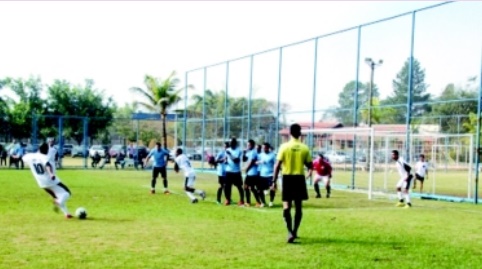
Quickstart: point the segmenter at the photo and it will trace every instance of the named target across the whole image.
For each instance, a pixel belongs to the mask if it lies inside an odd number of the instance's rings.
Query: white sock
[[[59,207],[65,215],[70,214],[66,206],[66,201],[70,198],[70,194],[66,193],[63,195],[62,195],[56,200],[59,206]]]
[[[192,200],[196,198],[193,194],[193,193],[187,191],[184,193],[186,193],[188,197]]]
[[[199,195],[203,193],[205,191],[197,189],[193,192]]]
[[[411,203],[410,196],[411,195],[407,192],[405,195],[406,201],[407,203]]]
[[[403,199],[402,198],[402,193],[399,191],[398,190],[397,195],[399,200]]]

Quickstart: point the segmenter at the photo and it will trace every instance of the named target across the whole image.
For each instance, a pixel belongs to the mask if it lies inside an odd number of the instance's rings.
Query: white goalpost
[[[398,150],[400,154],[412,167],[412,173],[415,173],[415,165],[420,154],[425,154],[425,159],[429,164],[429,179],[425,181],[425,185],[421,193],[418,188],[411,190],[414,197],[433,199],[463,200],[472,198],[473,183],[473,136],[469,134],[452,134],[432,133],[428,134],[410,133],[408,148],[410,159],[406,156],[407,133],[398,130],[378,131],[374,128],[362,127],[358,128],[316,129],[302,130],[304,142],[310,146],[313,154],[322,153],[331,161],[334,169],[332,184],[336,188],[367,193],[369,200],[378,197],[389,197],[395,195],[395,185],[399,178],[391,157],[392,150]]]

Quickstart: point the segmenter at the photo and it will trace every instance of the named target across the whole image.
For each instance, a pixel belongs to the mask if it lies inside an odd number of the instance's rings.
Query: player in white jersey
[[[194,195],[194,193],[198,194],[204,201],[206,195],[203,190],[197,190],[194,188],[195,178],[195,172],[190,163],[189,159],[183,152],[181,148],[178,148],[176,151],[175,164],[174,169],[177,174],[181,168],[184,172],[185,178],[185,182],[184,189],[187,195],[190,199],[192,203],[197,203],[198,199]]]
[[[396,150],[392,150],[392,160],[396,161],[396,166],[400,176],[400,178],[396,186],[397,190],[397,193],[399,201],[395,206],[409,208],[412,206],[409,191],[411,182],[414,176],[410,174],[411,168],[399,155],[399,152]],[[404,202],[403,196],[405,196],[406,204]]]
[[[418,162],[416,163],[415,167],[416,171],[415,174],[415,178],[414,182],[413,189],[416,189],[416,184],[417,180],[420,181],[420,193],[424,192],[423,191],[423,186],[425,178],[426,179],[428,179],[428,164],[429,163],[425,162],[425,158],[424,154],[420,154],[419,158],[420,158]]]
[[[71,197],[71,193],[67,186],[65,186],[55,174],[53,166],[48,156],[49,148],[48,144],[44,143],[39,147],[39,152],[35,153],[29,153],[23,156],[23,161],[29,165],[33,175],[38,183],[39,187],[43,189],[53,197],[55,206],[54,209],[57,212],[59,207],[64,214],[66,218],[72,218],[72,216],[69,212],[66,206],[66,201]]]

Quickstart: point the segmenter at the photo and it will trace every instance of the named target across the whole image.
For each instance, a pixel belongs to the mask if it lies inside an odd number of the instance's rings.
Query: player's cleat
[[[226,200],[224,203],[225,206],[228,206],[232,203],[228,200]]]
[[[318,194],[314,197],[316,198],[320,198],[323,197],[319,194]]]
[[[239,201],[238,204],[238,206],[242,206],[240,207],[245,206],[245,203],[243,201]]]
[[[326,198],[330,198],[330,193],[327,193],[326,196]]]
[[[223,204],[219,201],[216,201],[217,206],[218,205],[219,205]]]
[[[153,194],[155,194],[155,190],[153,189],[151,189],[150,193]]]
[[[411,208],[412,207],[411,203],[407,203],[404,207],[405,208]]]
[[[287,243],[294,243],[294,241],[296,237],[291,233],[288,234]]]
[[[65,215],[65,217],[66,219],[70,219],[74,217],[70,214],[69,214]]]
[[[196,198],[195,198],[191,200],[191,203],[195,204],[193,203],[198,203],[198,199]]]
[[[402,202],[398,202],[396,205],[396,207],[403,207],[406,205]]]
[[[244,203],[245,208],[246,207],[251,207],[251,204],[247,203]],[[242,206],[243,206],[243,205],[239,205]]]
[[[200,194],[200,195],[203,201],[204,199],[205,201],[206,195],[206,194],[203,190]]]
[[[273,202],[269,202],[269,206],[270,208],[273,207]]]
[[[164,194],[169,195],[170,193],[170,191],[169,190],[166,190],[165,189]]]

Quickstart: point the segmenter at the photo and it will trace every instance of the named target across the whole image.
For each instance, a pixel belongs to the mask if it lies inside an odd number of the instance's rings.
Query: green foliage
[[[395,113],[391,115],[387,115],[388,118],[393,118],[393,122],[389,123],[402,124],[406,122],[406,106],[408,98],[409,80],[409,73],[410,57],[405,61],[404,65],[393,81],[393,94],[381,102],[382,105],[402,105],[402,107],[396,107],[394,111]],[[431,99],[431,95],[427,91],[428,86],[425,82],[425,71],[418,60],[414,59],[412,68],[412,109],[411,113],[412,117],[420,117],[431,111],[431,107],[428,103]],[[422,104],[415,104],[420,103]]]
[[[116,106],[112,98],[113,97],[105,98],[103,92],[94,88],[94,82],[91,80],[86,80],[84,85],[72,85],[66,81],[56,80],[53,84],[48,87],[48,113],[54,115],[67,115],[88,117],[88,136],[92,138],[102,138],[102,140],[107,141],[109,136],[107,129],[112,123]],[[83,121],[80,119],[64,119],[64,125],[66,126],[63,131],[64,138],[74,138],[80,145],[83,137]],[[49,126],[56,126],[53,121]]]
[[[184,89],[183,87],[179,88],[178,84],[181,83],[179,79],[175,77],[175,72],[172,72],[165,80],[148,75],[146,75],[144,79],[145,89],[137,87],[130,88],[131,91],[139,95],[144,100],[138,101],[135,103],[151,112],[155,112],[160,113],[162,121],[162,134],[164,147],[167,148],[167,133],[166,120],[167,111],[181,100],[181,94]],[[193,88],[189,84],[187,88]]]
[[[346,126],[353,126],[353,113],[355,98],[357,81],[350,81],[344,86],[343,90],[339,94],[337,111],[334,114],[336,118]],[[367,107],[369,100],[369,91],[370,83],[364,84],[358,81],[358,97],[357,108]],[[375,83],[374,85],[372,95],[373,99],[379,97],[379,90]],[[361,112],[359,109],[358,116],[358,124],[361,120]],[[364,119],[366,123],[366,118],[364,118]]]

